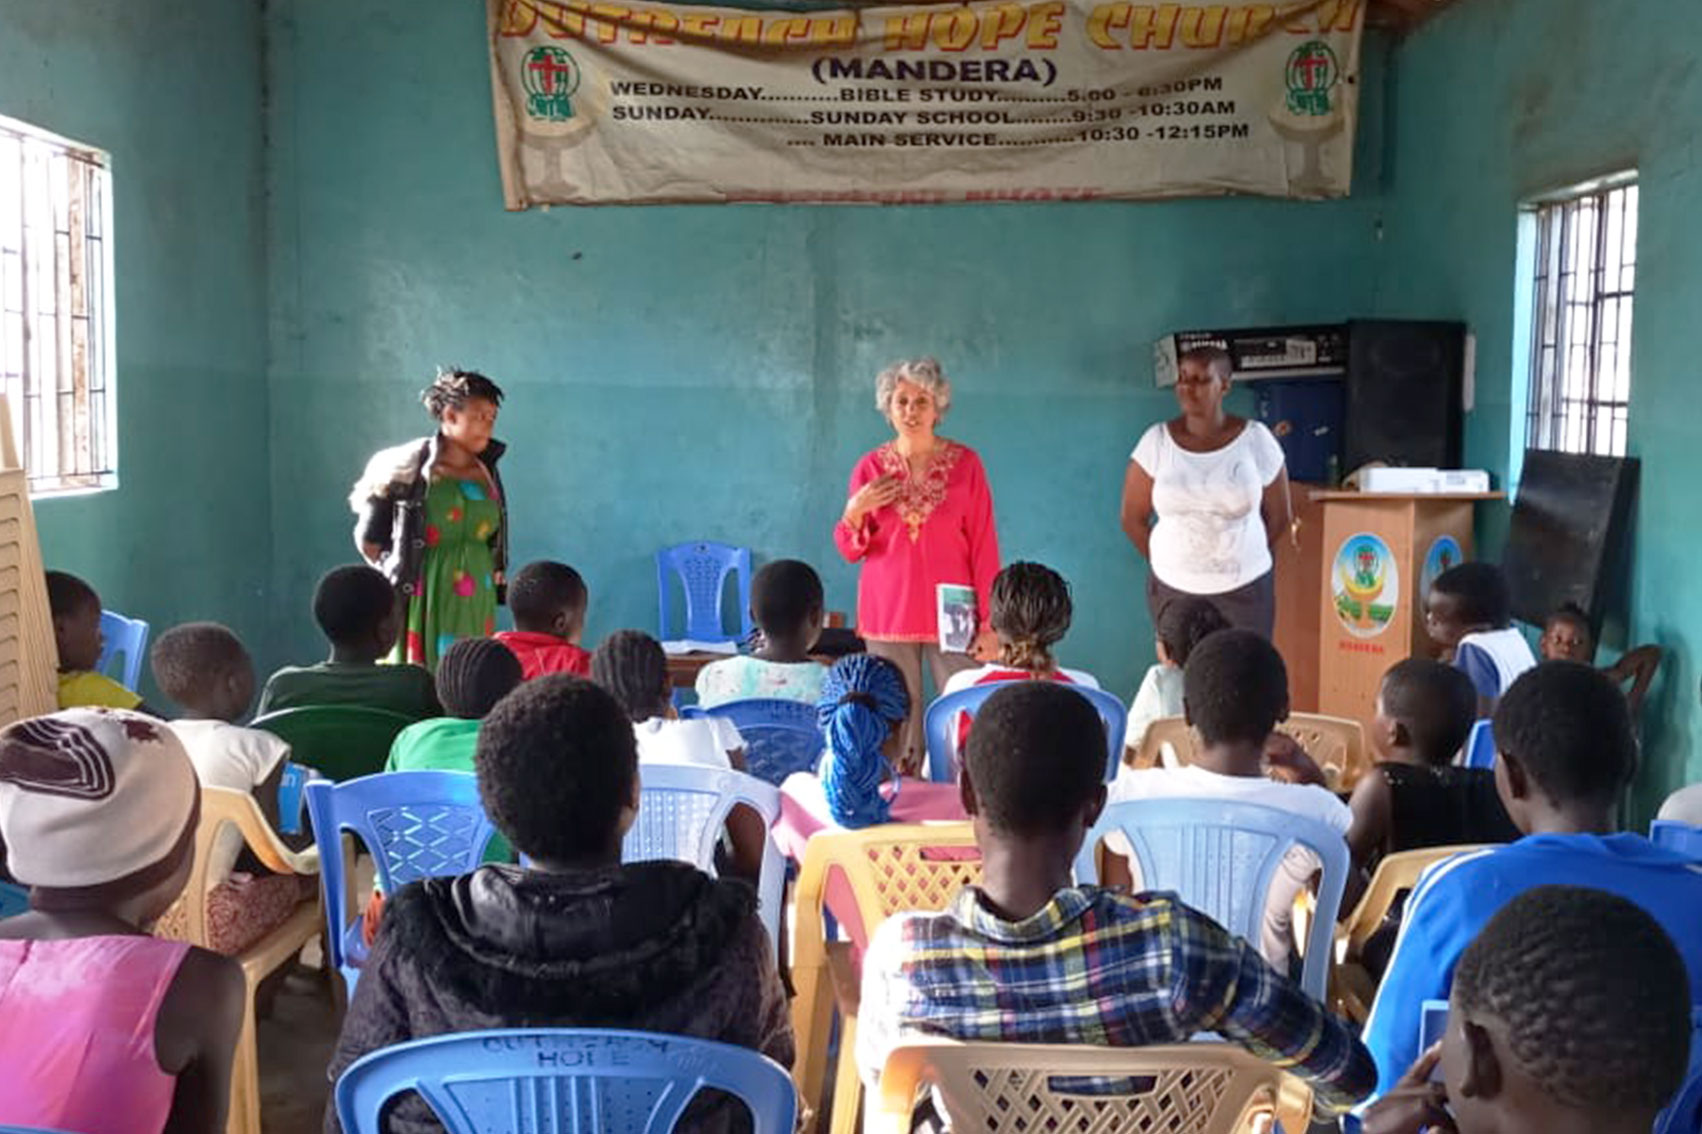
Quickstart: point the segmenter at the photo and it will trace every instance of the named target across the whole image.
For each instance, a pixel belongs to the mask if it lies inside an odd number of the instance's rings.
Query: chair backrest
[[[971,825],[966,821],[911,824],[883,824],[859,830],[824,830],[812,835],[807,842],[796,886],[794,936],[800,962],[809,943],[818,951],[824,938],[822,915],[829,872],[842,876],[855,906],[855,921],[838,911],[836,918],[860,949],[883,920],[900,911],[941,911],[964,886],[981,881],[982,864]]]
[[[97,670],[133,690],[137,689],[151,624],[139,619],[131,619],[112,611],[103,609],[100,619],[100,626],[104,640],[102,652],[96,666]]]
[[[304,788],[315,842],[319,850],[330,959],[344,973],[352,992],[359,957],[352,955],[347,935],[353,910],[341,833],[352,832],[373,856],[380,887],[389,895],[406,883],[423,878],[463,874],[478,867],[495,828],[483,811],[474,774],[436,770],[380,773],[338,783],[325,780],[310,781]]]
[[[1380,860],[1369,885],[1352,912],[1342,923],[1337,936],[1339,952],[1357,952],[1382,924],[1399,894],[1415,888],[1422,873],[1432,865],[1457,855],[1483,849],[1478,843],[1414,849],[1387,855]]]
[[[1312,1093],[1301,1081],[1233,1044],[1198,1044],[1118,1048],[1088,1045],[965,1043],[942,1039],[908,1041],[890,1052],[880,1080],[880,1107],[866,1129],[884,1132],[909,1131],[913,1105],[921,1088],[934,1087],[954,1129],[983,1132],[1051,1130],[1090,1131],[1164,1131],[1179,1134],[1241,1134],[1261,1112],[1279,1117],[1287,1131],[1306,1130]]]
[[[12,883],[0,882],[0,920],[26,912],[29,908],[29,889]]]
[[[1468,768],[1493,770],[1496,753],[1490,719],[1481,719],[1474,724],[1468,738],[1465,749],[1464,766]]]
[[[1192,763],[1193,748],[1192,731],[1182,715],[1155,719],[1148,727],[1142,739],[1134,764],[1136,768],[1148,768],[1160,765],[1162,748],[1168,744],[1172,749],[1181,765]]]
[[[1650,838],[1654,844],[1702,860],[1702,828],[1675,820],[1656,820],[1651,823]]]
[[[706,641],[743,640],[751,634],[750,609],[751,562],[749,549],[710,541],[698,541],[661,548],[656,554],[659,607],[659,633],[662,638],[669,637],[671,601],[671,574],[679,578],[685,597],[684,638]],[[735,573],[738,595],[738,629],[736,634],[728,632],[723,626],[721,614],[724,585],[729,573]]]
[[[928,778],[936,782],[949,782],[955,779],[953,761],[956,752],[956,722],[960,713],[973,718],[985,701],[1005,683],[990,682],[941,696],[929,705],[924,718],[927,755]],[[1087,698],[1097,712],[1105,729],[1107,754],[1105,781],[1114,780],[1122,758],[1128,710],[1117,697],[1105,691],[1074,683],[1059,683],[1064,687]]]
[[[1295,712],[1277,726],[1277,731],[1293,738],[1321,768],[1332,791],[1350,791],[1370,766],[1367,743],[1363,725],[1356,720],[1313,713]]]
[[[271,732],[290,744],[292,761],[312,768],[331,781],[339,782],[382,772],[396,735],[415,721],[390,710],[351,705],[316,705],[275,711],[255,719],[251,726]]]
[[[733,722],[744,739],[747,771],[756,778],[777,786],[791,773],[814,770],[826,746],[814,704],[774,698],[753,698],[726,702],[709,709],[695,710],[692,715],[725,719]]]
[[[645,764],[639,769],[642,787],[638,816],[623,841],[622,858],[627,862],[668,859],[690,862],[709,873],[715,874],[715,848],[728,815],[737,804],[746,804],[759,813],[766,831],[779,819],[780,803],[777,787],[736,771],[693,765]],[[785,877],[785,861],[769,836],[766,841],[758,890],[760,915],[778,955],[780,915]]]
[[[314,874],[317,870],[318,852],[296,853],[285,847],[269,826],[254,797],[248,792],[225,788],[203,787],[191,872],[183,891],[154,927],[154,936],[210,947],[211,933],[208,916],[208,894],[218,879],[209,879],[214,850],[221,830],[227,825],[236,827],[245,844],[268,870],[280,874]]]
[[[1087,884],[1098,881],[1097,854],[1101,841],[1111,832],[1120,832],[1134,851],[1144,889],[1174,891],[1184,902],[1210,916],[1234,934],[1256,944],[1262,939],[1262,924],[1272,881],[1288,850],[1298,845],[1310,851],[1323,866],[1316,907],[1305,944],[1302,986],[1319,1001],[1325,997],[1334,929],[1350,866],[1348,847],[1342,834],[1320,822],[1288,811],[1244,802],[1216,799],[1163,798],[1118,802],[1107,807],[1083,843],[1075,864],[1077,880]]]
[[[1692,1030],[1689,1065],[1685,1081],[1668,1107],[1658,1116],[1653,1128],[1653,1134],[1695,1134],[1702,1129],[1702,1004],[1692,1009]]]
[[[350,1134],[381,1134],[380,1113],[387,1101],[403,1091],[416,1091],[440,1118],[448,1134],[497,1134],[523,1130],[535,1134],[664,1134],[672,1129],[695,1095],[707,1087],[742,1098],[751,1112],[755,1134],[790,1134],[796,1118],[796,1094],[787,1071],[756,1051],[712,1041],[636,1031],[535,1028],[458,1033],[407,1042],[370,1053],[348,1067],[335,1084],[335,1104],[342,1129]]]

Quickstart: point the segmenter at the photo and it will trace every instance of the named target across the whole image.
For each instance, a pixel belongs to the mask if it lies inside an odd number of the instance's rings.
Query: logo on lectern
[[[1362,532],[1351,536],[1342,543],[1335,557],[1331,577],[1332,592],[1337,615],[1345,629],[1355,637],[1368,638],[1381,634],[1393,618],[1400,596],[1399,570],[1389,546],[1377,535]]]

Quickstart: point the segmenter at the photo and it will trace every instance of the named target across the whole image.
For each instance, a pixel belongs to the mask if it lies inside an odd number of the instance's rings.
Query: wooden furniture
[[[1273,548],[1276,619],[1273,640],[1287,665],[1291,706],[1295,711],[1316,712],[1320,704],[1318,679],[1320,608],[1317,598],[1318,581],[1323,574],[1323,503],[1312,494],[1327,491],[1325,486],[1295,482],[1291,487],[1295,527],[1292,538],[1281,538]]]
[[[207,916],[210,859],[221,827],[235,825],[247,846],[267,869],[277,874],[318,874],[318,851],[291,852],[271,830],[253,797],[246,792],[214,787],[202,788],[201,810],[190,877],[183,893],[155,926],[154,936],[209,947]],[[230,1106],[226,1127],[227,1134],[261,1134],[261,1123],[254,997],[261,980],[293,960],[307,943],[319,935],[323,922],[317,897],[310,896],[297,906],[290,916],[234,958],[242,965],[247,990],[244,1016],[233,1063]]]
[[[863,1090],[853,1057],[860,992],[861,956],[851,942],[865,943],[881,922],[898,911],[942,910],[964,885],[979,881],[982,867],[969,822],[920,824],[886,824],[861,830],[816,834],[808,841],[796,887],[795,908],[792,1018],[798,1053],[794,1075],[805,1107],[819,1108],[827,1064],[830,1026],[836,1008],[841,1022],[831,1122],[832,1134],[852,1134]],[[832,912],[853,942],[826,941],[824,915],[834,881],[849,888],[851,909],[837,903]]]
[[[1388,855],[1380,861],[1370,884],[1352,913],[1336,927],[1328,1003],[1336,1013],[1361,1025],[1366,1021],[1375,993],[1375,983],[1357,959],[1366,942],[1382,923],[1399,895],[1414,888],[1424,870],[1438,862],[1456,855],[1482,849],[1476,845],[1454,845],[1411,850]]]
[[[57,652],[46,593],[44,569],[29,495],[27,473],[15,442],[7,400],[0,396],[0,724],[53,712],[57,707]]]
[[[1503,499],[1502,494],[1412,494],[1329,491],[1311,493],[1311,500],[1323,506],[1323,539],[1319,588],[1319,712],[1369,724],[1382,674],[1396,662],[1412,656],[1436,656],[1424,624],[1424,591],[1435,575],[1472,557],[1473,506],[1477,501]]]
[[[1185,1131],[1189,1134],[1233,1134],[1266,1129],[1274,1115],[1289,1132],[1309,1129],[1313,1093],[1301,1080],[1229,1042],[1118,1048],[1077,1044],[963,1043],[947,1039],[913,1039],[890,1052],[881,1076],[878,1107],[864,1128],[874,1134],[904,1134],[912,1128],[912,1110],[921,1090],[934,1087],[955,1130],[984,1132],[1054,1130],[1085,1131]],[[1104,1076],[1108,1090],[1069,1091],[1068,1081]]]

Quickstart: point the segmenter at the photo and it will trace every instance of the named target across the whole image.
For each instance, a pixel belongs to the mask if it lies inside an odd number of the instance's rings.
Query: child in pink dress
[[[31,887],[31,911],[0,923],[0,1123],[95,1134],[162,1134],[212,1134],[225,1126],[234,1049],[244,1010],[245,982],[236,961],[186,944],[156,939],[144,931],[182,892],[192,865],[200,797],[196,774],[180,741],[162,723],[137,713],[103,709],[73,709],[12,724],[0,732],[0,832],[15,880]]]

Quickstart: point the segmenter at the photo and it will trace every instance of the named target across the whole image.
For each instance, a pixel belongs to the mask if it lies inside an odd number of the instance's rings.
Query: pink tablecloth
[[[819,779],[805,772],[790,776],[780,787],[780,815],[772,830],[776,847],[790,860],[801,863],[808,839],[821,830],[843,830],[831,819]],[[892,800],[891,820],[896,823],[913,823],[929,821],[960,821],[966,819],[957,783],[938,783],[905,777],[894,797],[892,784],[883,785],[882,794]],[[831,870],[826,880],[823,899],[828,910],[853,941],[858,958],[866,946],[870,928],[863,927],[850,886],[840,871]]]

